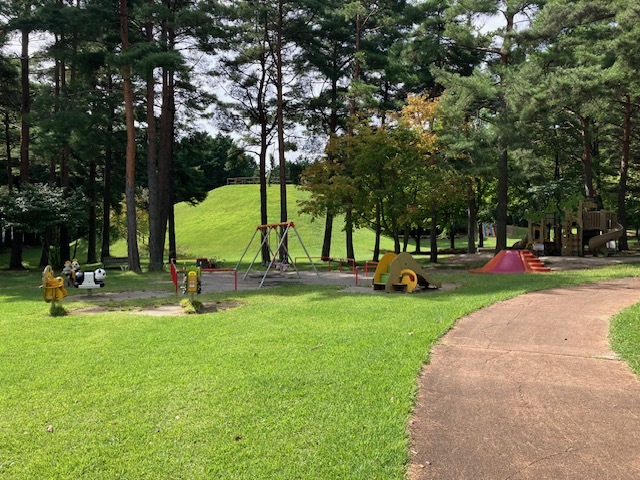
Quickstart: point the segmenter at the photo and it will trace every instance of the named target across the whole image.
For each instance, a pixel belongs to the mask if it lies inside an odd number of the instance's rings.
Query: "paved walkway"
[[[609,348],[607,336],[610,317],[640,300],[640,277],[527,294],[486,308],[460,320],[432,351],[430,364],[425,367],[420,380],[418,400],[410,428],[412,437],[410,479],[507,479],[511,480],[534,479],[640,479],[640,382]]]

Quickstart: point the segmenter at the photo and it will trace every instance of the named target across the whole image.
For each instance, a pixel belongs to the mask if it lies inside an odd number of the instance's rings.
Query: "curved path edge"
[[[431,351],[430,360],[421,373],[417,400],[409,428],[411,437],[411,463],[408,473],[409,480],[438,479],[640,479],[640,381],[610,349],[608,339],[609,319],[618,312],[640,301],[640,278],[626,278],[592,284],[534,292],[492,305],[459,320]]]

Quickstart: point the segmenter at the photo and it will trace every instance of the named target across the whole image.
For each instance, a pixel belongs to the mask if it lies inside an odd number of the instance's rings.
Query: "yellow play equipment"
[[[64,286],[64,279],[61,277],[53,277],[53,270],[51,266],[48,265],[44,268],[42,278],[43,298],[48,303],[54,303],[63,299],[68,293]]]
[[[189,294],[191,300],[194,301],[194,295],[201,293],[201,266],[190,266],[185,269],[184,278],[184,283],[182,289],[184,294]]]
[[[441,283],[432,280],[409,253],[404,252],[399,254],[392,253],[388,253],[383,256],[379,262],[374,274],[373,283],[374,290],[384,290],[388,292],[401,291],[410,293],[415,291],[418,286],[425,288],[441,288]]]

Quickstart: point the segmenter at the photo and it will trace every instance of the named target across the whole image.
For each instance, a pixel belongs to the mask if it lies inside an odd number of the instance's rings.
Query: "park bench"
[[[122,257],[108,256],[103,258],[102,262],[105,269],[112,268],[120,268],[123,272],[128,270],[128,257]]]

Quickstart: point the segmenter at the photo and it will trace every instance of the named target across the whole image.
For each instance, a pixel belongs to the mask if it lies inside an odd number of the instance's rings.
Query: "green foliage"
[[[440,149],[435,126],[439,121],[438,102],[417,96],[411,96],[399,115],[388,114],[394,122],[383,126],[372,125],[365,119],[354,123],[352,135],[335,136],[331,140],[327,156],[309,167],[304,174],[304,188],[310,192],[310,198],[302,202],[303,211],[317,217],[323,215],[326,211],[339,212],[353,211],[355,226],[367,226],[397,239],[403,230],[426,228],[430,218],[433,223],[434,210],[444,213],[448,221],[459,212],[467,192],[465,181],[451,166],[445,153]],[[395,250],[400,248],[396,241]]]
[[[195,132],[177,142],[175,146],[174,157],[174,181],[177,202],[185,201],[193,204],[203,201],[209,191],[227,184],[227,178],[236,177],[248,177],[256,175],[257,166],[253,158],[246,154],[229,136],[219,135],[213,137],[204,132]]]
[[[17,64],[6,57],[2,56],[0,59],[0,111],[9,113],[16,110],[19,97],[19,72]]]
[[[7,227],[13,227],[25,232],[42,235],[50,228],[62,223],[66,224],[71,228],[77,228],[83,221],[82,212],[86,205],[84,198],[80,194],[72,200],[68,199],[63,188],[52,186],[48,184],[26,184],[19,190],[15,189],[10,192],[5,188],[0,191],[0,213],[3,224]]]
[[[203,303],[198,300],[187,298],[185,298],[180,301],[180,305],[183,309],[186,314],[198,314],[202,312],[203,308]]]
[[[63,306],[56,303],[56,304],[52,303],[49,312],[50,316],[55,317],[65,316],[68,315],[68,310]]]

